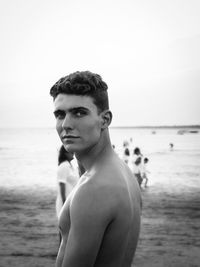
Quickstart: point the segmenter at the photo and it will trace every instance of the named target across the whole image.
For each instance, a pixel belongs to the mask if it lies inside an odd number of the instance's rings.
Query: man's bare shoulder
[[[86,176],[82,178],[82,180],[74,191],[71,201],[70,206],[70,213],[77,214],[79,214],[79,216],[84,216],[87,214],[88,217],[95,218],[96,220],[95,216],[99,216],[102,218],[104,217],[105,219],[110,220],[113,215],[112,212],[113,209],[115,204],[112,198],[110,198],[110,192],[111,190],[107,184],[102,182],[96,175],[91,176]]]

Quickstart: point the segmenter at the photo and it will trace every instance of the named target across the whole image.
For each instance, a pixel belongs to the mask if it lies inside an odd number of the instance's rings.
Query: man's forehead
[[[83,107],[89,109],[97,109],[96,105],[95,105],[92,97],[88,96],[77,95],[65,94],[59,94],[56,98],[54,102],[55,108],[64,108],[69,109],[79,107]]]

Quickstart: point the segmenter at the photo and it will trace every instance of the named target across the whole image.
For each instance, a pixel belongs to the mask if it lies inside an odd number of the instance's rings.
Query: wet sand
[[[186,191],[176,190],[165,190],[157,185],[142,190],[143,204],[141,232],[133,267],[195,267],[199,266],[200,258],[200,237],[199,233],[200,227],[200,191],[195,188],[190,188]],[[52,267],[55,265],[55,260],[58,247],[58,236],[57,223],[55,215],[55,202],[56,192],[51,190],[42,189],[34,190],[27,189],[19,190],[1,188],[0,194],[0,267],[41,267],[47,266]]]
[[[198,267],[200,260],[200,237],[199,233],[200,227],[200,191],[194,188],[179,192],[171,190],[161,191],[159,186],[153,186],[142,192],[143,200],[143,204],[142,221],[140,238],[133,266],[138,267]]]
[[[0,204],[0,216],[1,220],[0,227],[0,267],[10,267],[8,266],[16,267],[34,267],[55,266],[55,260],[58,244],[57,227],[56,222],[54,205],[55,201],[55,191],[39,190],[35,191],[31,190],[11,190],[1,189],[0,194],[1,201]]]

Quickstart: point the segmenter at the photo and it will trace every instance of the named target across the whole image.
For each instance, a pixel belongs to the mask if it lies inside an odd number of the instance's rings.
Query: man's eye
[[[61,112],[55,112],[54,114],[56,119],[63,119],[65,117],[65,113]]]
[[[66,116],[64,114],[60,114],[56,117],[59,119],[62,119]]]
[[[84,116],[86,113],[87,112],[81,111],[75,111],[74,114],[75,116],[80,117]]]
[[[76,111],[76,116],[80,117],[82,114],[79,110],[77,113]]]

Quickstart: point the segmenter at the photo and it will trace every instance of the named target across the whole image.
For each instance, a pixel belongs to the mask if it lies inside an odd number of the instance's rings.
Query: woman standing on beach
[[[57,176],[58,190],[56,202],[56,211],[57,217],[59,217],[60,211],[67,197],[77,182],[79,177],[78,170],[78,168],[73,159],[73,154],[65,150],[63,144],[60,148],[58,156],[58,163]]]

